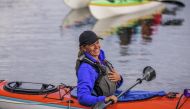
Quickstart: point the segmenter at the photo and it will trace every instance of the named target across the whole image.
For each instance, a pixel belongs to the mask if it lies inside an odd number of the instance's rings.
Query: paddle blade
[[[144,68],[143,73],[143,79],[147,81],[150,81],[156,78],[156,73],[154,69],[150,66],[148,66]]]

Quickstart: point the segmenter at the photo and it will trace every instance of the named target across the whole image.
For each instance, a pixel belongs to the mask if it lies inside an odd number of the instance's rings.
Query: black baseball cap
[[[98,40],[101,39],[104,39],[96,35],[97,34],[92,31],[87,30],[89,31],[84,31],[84,32],[80,34],[79,39],[79,41],[80,45],[78,46],[85,45],[89,45],[94,43]]]

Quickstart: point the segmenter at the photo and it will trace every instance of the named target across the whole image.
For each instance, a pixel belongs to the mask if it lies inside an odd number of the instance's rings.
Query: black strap
[[[85,56],[84,55],[82,56],[76,60],[79,61],[80,65],[82,62],[90,64],[94,69],[95,67],[95,71],[96,69],[97,71],[101,76],[101,74],[105,75],[105,73],[104,73],[106,69],[104,68],[106,67],[102,66],[99,62],[94,62]],[[77,66],[79,67],[81,65]],[[77,69],[78,71],[78,67]]]
[[[96,69],[99,74],[99,75],[96,81],[95,82],[94,89],[97,95],[99,96],[103,95],[103,91],[102,90],[99,86],[100,81],[103,77],[104,76],[106,75],[106,67],[104,67],[107,66],[110,70],[110,72],[113,68],[113,67],[111,63],[109,61],[105,60],[104,61],[105,66],[104,66],[102,65],[98,62],[94,62],[85,56],[84,55],[80,57],[80,59],[79,57],[77,61],[81,62],[80,63],[80,64],[84,62],[84,63],[88,63],[89,64],[94,68]]]

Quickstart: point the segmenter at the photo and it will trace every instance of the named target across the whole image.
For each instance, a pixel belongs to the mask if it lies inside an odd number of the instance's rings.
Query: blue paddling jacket
[[[91,65],[87,63],[81,63],[77,71],[77,79],[78,77],[77,86],[77,97],[80,104],[87,106],[92,106],[99,102],[104,102],[106,97],[107,96],[95,96],[94,93],[94,88],[97,78],[98,80],[99,74],[95,68]],[[102,65],[105,59],[104,51],[102,50],[100,50],[99,60]],[[94,59],[89,53],[85,52],[84,54],[87,58],[96,63],[98,61]],[[117,84],[117,88],[119,88],[123,82],[122,76],[121,78],[121,82],[120,80]]]

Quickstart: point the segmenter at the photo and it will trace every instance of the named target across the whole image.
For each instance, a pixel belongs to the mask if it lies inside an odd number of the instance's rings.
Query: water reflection
[[[179,26],[183,25],[184,19],[182,18],[176,18],[177,14],[177,12],[180,12],[183,8],[176,6],[172,7],[168,7],[163,10],[162,14],[164,15],[171,16],[168,18],[163,19],[161,25],[164,26]]]
[[[19,2],[20,1],[10,0],[3,0],[5,1],[1,1],[0,8],[0,9],[4,9],[13,8],[15,4],[18,4]]]
[[[68,14],[64,19],[63,24],[63,28],[71,28],[78,27],[76,28],[90,24],[94,24],[96,22],[95,17],[94,19],[91,13],[90,14],[89,8],[82,8],[75,10],[71,10]]]
[[[132,35],[133,33],[133,29],[135,28],[131,27],[119,27],[117,31],[116,32],[118,33],[116,33],[119,37],[120,41],[120,45],[126,45],[130,44]]]
[[[162,24],[164,26],[181,26],[183,24],[184,20],[185,19],[179,18],[176,19],[176,18],[172,19],[168,19],[164,21],[163,19]]]
[[[140,22],[141,26],[142,29],[141,30],[142,38],[146,41],[151,41],[152,39],[151,35],[152,37],[153,33],[153,30],[154,32],[153,26],[156,26],[156,22],[155,24],[154,19],[157,19],[156,17],[152,17],[154,18],[141,20],[141,24]],[[161,18],[159,17],[158,18],[159,19]],[[159,15],[161,14],[157,15],[160,16]],[[160,25],[160,22],[159,23]]]
[[[161,11],[163,8],[162,6],[153,10],[146,11],[137,13],[135,13],[128,15],[121,16],[115,17],[110,18],[97,21],[93,29],[96,33],[103,37],[113,35],[111,34],[115,34],[119,36],[120,41],[120,45],[128,45],[131,41],[132,36],[135,34],[141,34],[142,38],[146,40],[150,40],[152,39],[151,36],[153,33],[153,26],[160,24],[161,20]]]
[[[157,13],[157,14],[150,15],[150,18],[141,18],[137,20],[132,24],[134,25],[124,26],[118,27],[117,31],[116,32],[116,33],[119,37],[120,41],[120,45],[126,45],[130,44],[132,36],[132,35],[139,34],[141,35],[143,40],[147,42],[151,42],[152,41],[152,37],[151,37],[153,34],[154,29],[153,27],[157,26],[159,23],[160,25],[161,13]]]
[[[161,13],[155,13],[157,14],[153,14],[148,17],[136,19],[134,22],[129,25],[122,26],[117,28],[116,33],[116,34],[119,38],[120,44],[120,52],[121,56],[127,56],[125,55],[136,56],[142,56],[142,57],[138,59],[144,60],[148,60],[143,57],[146,55],[151,55],[145,50],[141,50],[139,51],[135,48],[131,48],[132,46],[140,40],[141,40],[142,43],[139,44],[146,45],[146,44],[151,42],[152,40],[152,36],[157,27],[160,23],[161,19]],[[125,62],[129,61],[127,60],[123,61]],[[136,37],[139,36],[141,37]],[[137,47],[137,44],[136,45]]]
[[[173,6],[175,7],[167,7],[163,10],[162,14],[171,15],[175,15],[173,16],[177,15],[177,11],[180,11],[182,8],[178,6]]]

